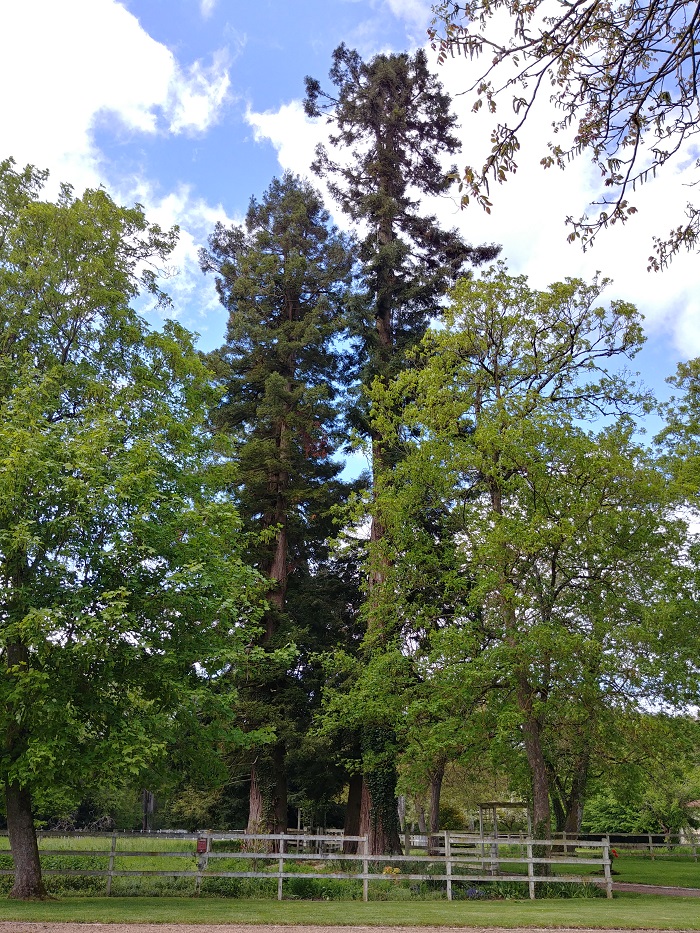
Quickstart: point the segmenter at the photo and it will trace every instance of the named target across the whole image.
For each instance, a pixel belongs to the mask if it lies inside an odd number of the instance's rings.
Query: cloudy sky
[[[211,283],[200,275],[195,255],[217,220],[239,221],[252,195],[261,196],[273,176],[288,168],[306,175],[313,150],[325,129],[305,119],[301,106],[304,75],[326,79],[333,50],[342,40],[366,57],[378,52],[414,49],[425,42],[431,4],[422,0],[59,0],[5,0],[0,5],[0,68],[4,92],[0,101],[0,156],[50,169],[53,192],[60,181],[71,182],[77,190],[101,184],[121,203],[142,202],[151,220],[182,227],[169,285],[178,318],[199,334],[205,350],[221,343],[225,322]],[[591,277],[597,269],[614,280],[608,296],[633,301],[645,315],[649,342],[637,365],[647,383],[661,388],[679,360],[700,354],[700,297],[697,255],[681,255],[665,273],[646,272],[652,237],[678,223],[689,194],[684,173],[695,154],[686,152],[677,166],[638,194],[639,215],[623,229],[613,229],[587,254],[566,243],[565,215],[581,215],[596,190],[596,176],[583,160],[563,171],[541,169],[551,115],[543,109],[529,129],[517,177],[494,192],[495,210],[487,217],[477,206],[461,212],[455,201],[442,201],[437,209],[448,226],[459,226],[471,242],[499,242],[512,271],[527,274],[537,288],[568,276]],[[465,154],[458,161],[479,164],[488,147],[489,115],[472,116],[466,90],[472,66],[458,58],[436,70],[453,96],[460,122]]]

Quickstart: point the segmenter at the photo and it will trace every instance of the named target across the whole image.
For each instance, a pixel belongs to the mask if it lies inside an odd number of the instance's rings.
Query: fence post
[[[363,840],[363,860],[362,864],[363,868],[363,901],[368,902],[368,874],[369,870],[368,857],[368,838],[366,835]]]
[[[111,847],[108,865],[108,872],[106,896],[110,897],[111,893],[115,857],[116,845],[117,838],[116,832],[113,832],[111,840]]]
[[[648,840],[649,844],[650,856],[653,861],[654,858],[654,849],[653,845],[652,834],[648,832]]]
[[[527,865],[528,877],[529,895],[530,899],[535,899],[534,861],[532,840],[528,839],[526,846],[527,846]]]
[[[610,900],[613,896],[612,889],[612,879],[610,853],[610,842],[609,835],[606,835],[603,839],[603,863],[606,886],[606,895]]]
[[[449,830],[445,830],[444,833],[445,855],[446,861],[446,879],[447,897],[448,901],[452,901],[452,856]]]
[[[195,896],[199,896],[201,891],[202,874],[207,870],[208,864],[208,855],[211,845],[211,836],[207,835],[197,839],[196,845],[197,855],[197,872],[195,878]]]
[[[283,881],[284,863],[285,843],[285,839],[281,837],[280,844],[280,856],[278,864],[278,898],[277,896],[278,901],[282,901],[283,897]]]

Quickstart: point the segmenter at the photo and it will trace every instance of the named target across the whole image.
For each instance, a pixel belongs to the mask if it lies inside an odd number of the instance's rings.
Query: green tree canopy
[[[0,761],[16,875],[13,894],[22,897],[43,895],[32,821],[32,800],[71,793],[99,775],[136,777],[164,749],[180,715],[214,715],[232,739],[232,705],[207,690],[207,680],[244,663],[241,626],[259,618],[258,576],[242,560],[238,517],[221,491],[231,479],[215,452],[204,426],[215,397],[208,373],[186,332],[174,322],[153,333],[129,305],[144,284],[158,294],[154,268],[167,257],[176,236],[148,224],[140,207],[119,208],[103,190],[88,191],[79,199],[64,185],[55,204],[38,198],[44,176],[30,167],[19,173],[8,160],[0,165],[0,308],[2,340],[0,354],[0,632],[3,752]]]
[[[470,711],[479,728],[523,751],[529,768],[536,832],[545,838],[550,833],[550,806],[578,822],[592,753],[615,705],[666,702],[681,710],[698,695],[697,669],[692,659],[698,630],[693,616],[693,564],[683,559],[688,542],[687,524],[676,514],[665,474],[634,438],[629,414],[650,403],[625,373],[608,369],[618,358],[635,355],[642,338],[636,309],[623,302],[598,304],[604,283],[567,280],[539,293],[498,265],[476,280],[462,280],[454,290],[443,328],[427,332],[413,366],[387,388],[377,380],[373,388],[377,426],[406,450],[393,474],[382,477],[375,504],[387,533],[374,547],[389,567],[381,610],[402,635],[397,647],[416,653],[416,669],[436,686],[414,692],[414,712],[433,718],[451,689],[458,692],[455,709]],[[453,552],[437,579],[430,539]],[[475,741],[465,717],[465,745]]]

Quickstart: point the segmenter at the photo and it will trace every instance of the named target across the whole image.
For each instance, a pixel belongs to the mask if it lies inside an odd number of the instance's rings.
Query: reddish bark
[[[363,787],[363,779],[362,774],[356,773],[350,776],[344,826],[344,836],[355,836],[360,835],[360,828],[361,806]],[[343,852],[346,854],[356,854],[358,850],[358,842],[346,841],[343,845]]]

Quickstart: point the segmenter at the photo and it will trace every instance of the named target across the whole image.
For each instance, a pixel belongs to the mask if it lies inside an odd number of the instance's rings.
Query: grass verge
[[[196,924],[238,923],[242,924],[416,926],[517,927],[627,929],[700,930],[699,900],[645,895],[619,895],[614,900],[462,902],[359,902],[257,901],[210,898],[67,898],[52,902],[29,903],[0,901],[0,920],[51,922],[189,923]]]

